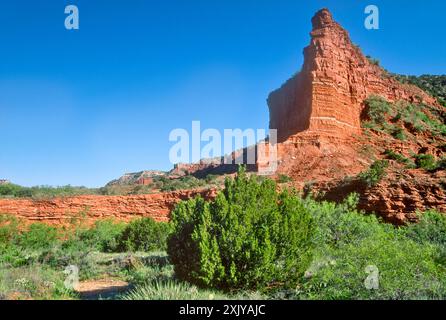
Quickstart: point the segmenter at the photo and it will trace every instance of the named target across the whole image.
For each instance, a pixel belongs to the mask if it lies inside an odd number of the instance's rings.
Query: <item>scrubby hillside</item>
[[[445,76],[408,77],[393,75],[379,66],[376,60],[364,55],[358,46],[353,44],[347,31],[338,24],[327,9],[322,9],[313,18],[310,45],[304,49],[304,63],[302,70],[271,94],[268,100],[270,115],[270,129],[278,129],[279,141],[278,150],[279,174],[290,176],[296,186],[323,198],[339,201],[352,191],[361,193],[359,206],[369,212],[375,212],[389,221],[400,224],[416,219],[416,212],[434,208],[446,212],[446,199],[444,191],[445,167],[444,153],[446,149],[446,109],[444,105]]]
[[[394,77],[403,83],[407,83],[415,85],[427,92],[438,99],[445,107],[446,105],[446,75],[428,75],[416,76],[398,75],[394,75]]]
[[[446,146],[446,126],[444,122],[444,107],[432,106],[404,101],[390,102],[379,96],[372,96],[365,101],[365,107],[362,117],[363,132],[357,139],[358,152],[370,162],[370,167],[364,169],[361,173],[315,186],[323,198],[334,200],[340,200],[350,192],[355,191],[361,194],[360,207],[369,212],[377,212],[388,221],[400,224],[417,219],[416,211],[424,211],[430,209],[436,209],[446,213],[446,195],[445,191],[446,183],[446,160],[445,156]]]

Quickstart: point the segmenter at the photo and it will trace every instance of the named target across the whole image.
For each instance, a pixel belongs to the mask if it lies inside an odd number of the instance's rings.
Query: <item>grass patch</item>
[[[376,185],[384,178],[386,174],[386,170],[389,166],[389,162],[386,160],[377,160],[371,165],[369,169],[359,174],[358,177],[361,181],[369,187],[372,187]]]

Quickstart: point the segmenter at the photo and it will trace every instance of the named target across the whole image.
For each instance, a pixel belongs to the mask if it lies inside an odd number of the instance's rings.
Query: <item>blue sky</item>
[[[0,2],[0,121],[1,125],[0,176],[22,185],[75,185],[100,186],[124,173],[146,169],[170,170],[169,149],[173,144],[168,139],[170,131],[175,128],[190,128],[192,120],[200,120],[203,128],[267,128],[268,122],[267,95],[300,69],[303,60],[302,49],[309,43],[310,19],[319,8],[328,7],[338,22],[348,29],[354,42],[360,45],[364,52],[378,58],[384,67],[391,71],[406,74],[446,74],[446,49],[444,29],[445,2],[437,0],[411,1],[393,0],[380,1],[216,0],[76,0],[66,1],[52,0],[30,1],[16,0]],[[67,31],[64,27],[64,7],[69,4],[78,5],[80,13],[80,31]],[[380,9],[380,30],[370,31],[364,28],[364,7],[375,3]]]

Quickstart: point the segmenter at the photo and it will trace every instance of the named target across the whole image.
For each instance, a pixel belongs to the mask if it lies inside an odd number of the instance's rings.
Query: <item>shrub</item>
[[[67,299],[77,298],[73,291],[71,291],[65,288],[64,283],[64,277],[63,273],[50,269],[42,265],[37,264],[33,265],[7,269],[0,265],[0,297],[7,299],[27,300],[30,299],[34,300]]]
[[[369,169],[359,174],[359,179],[369,187],[375,186],[378,183],[385,177],[386,173],[386,169],[387,169],[389,164],[387,160],[377,160],[371,165]]]
[[[212,174],[208,174],[205,179],[206,183],[208,184],[212,184],[216,183],[219,177],[218,175]]]
[[[18,237],[20,233],[18,227],[20,222],[17,218],[9,215],[0,215],[0,244],[8,244],[10,243]]]
[[[309,198],[305,200],[305,205],[310,211],[317,226],[315,236],[315,246],[321,248],[325,246],[332,247],[338,247],[347,244],[357,244],[368,237],[379,236],[387,226],[380,224],[375,215],[364,215],[356,210],[359,199],[358,194],[354,193],[346,198],[342,203],[338,204],[331,202],[318,202]]]
[[[379,124],[383,124],[386,120],[386,114],[387,114],[392,110],[391,106],[392,105],[383,98],[379,96],[371,96],[365,101],[366,107],[366,111],[368,116],[372,122]]]
[[[433,211],[428,211],[421,215],[420,221],[417,223],[410,224],[405,231],[407,236],[412,239],[418,242],[422,243],[426,242],[445,247],[446,245],[446,215],[432,210]]]
[[[434,156],[429,154],[421,154],[415,156],[415,163],[417,167],[417,168],[421,168],[426,170],[428,171],[432,171],[437,169],[437,163]]]
[[[300,298],[311,299],[343,300],[348,299],[387,299],[391,300],[414,299],[446,299],[446,276],[445,269],[436,262],[436,253],[431,246],[422,245],[410,240],[398,236],[394,233],[389,232],[378,237],[370,237],[358,243],[346,244],[339,248],[331,248],[321,253],[315,260],[311,275],[298,293]],[[369,290],[365,285],[365,280],[371,275],[370,270],[377,270],[376,277],[378,281],[378,290]]]
[[[392,129],[391,134],[394,138],[399,140],[404,141],[406,140],[406,136],[403,129],[399,127],[396,127]]]
[[[437,169],[441,170],[445,170],[446,168],[446,158],[442,157],[437,163],[437,167],[438,167]]]
[[[36,223],[31,225],[27,231],[22,233],[18,238],[19,245],[25,249],[36,250],[41,250],[48,249],[54,246],[58,240],[58,230],[54,227],[49,226],[41,223]]]
[[[0,196],[14,196],[12,197],[18,196],[22,189],[22,187],[14,184],[8,183],[6,184],[1,184],[0,187]]]
[[[85,187],[64,186],[58,187],[45,186],[25,187],[9,183],[9,184],[0,185],[0,196],[14,197],[25,198],[48,198],[57,197],[78,195],[89,194],[97,194],[99,189],[89,189]]]
[[[402,155],[391,150],[387,149],[384,153],[387,157],[388,159],[397,161],[398,162],[404,164],[409,164],[410,162],[410,160]]]
[[[287,183],[292,181],[292,178],[288,176],[283,174],[279,174],[278,178],[278,182],[281,183]]]
[[[312,214],[317,226],[314,259],[306,274],[306,279],[291,297],[303,299],[326,299],[330,300],[343,299],[444,299],[446,295],[446,276],[442,251],[435,248],[434,243],[439,248],[443,248],[446,240],[446,216],[431,211],[424,215],[420,224],[414,224],[405,229],[382,223],[373,215],[364,215],[354,209],[358,196],[352,195],[340,204],[324,202],[319,203],[311,199],[306,199],[306,205]],[[378,290],[370,290],[365,287],[365,280],[371,274],[366,271],[372,269],[368,266],[377,267]]]
[[[380,66],[380,62],[379,60],[372,57],[368,55],[367,57],[366,55],[366,57],[371,64],[378,66]]]
[[[168,254],[178,277],[196,284],[224,289],[263,288],[269,284],[278,283],[287,286],[295,285],[297,280],[304,272],[311,258],[312,238],[314,227],[309,211],[305,208],[301,199],[289,192],[276,193],[276,183],[268,179],[259,184],[255,176],[248,178],[242,166],[235,179],[226,178],[224,191],[219,193],[215,201],[208,203],[199,197],[179,204],[172,213],[174,231],[168,242]]]
[[[132,221],[128,224],[117,239],[117,248],[121,251],[143,251],[166,250],[167,244],[167,239],[171,231],[171,227],[169,223],[156,222],[150,218],[143,218]]]
[[[123,232],[125,225],[121,223],[117,223],[112,220],[102,220],[96,222],[92,228],[85,230],[80,231],[78,236],[79,240],[85,242],[88,246],[100,251],[105,252],[113,252],[117,250],[118,244],[117,240]]]

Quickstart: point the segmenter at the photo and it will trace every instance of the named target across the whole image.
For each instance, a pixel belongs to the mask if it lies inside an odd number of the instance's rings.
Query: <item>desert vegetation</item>
[[[80,280],[114,278],[126,281],[129,285],[127,291],[107,297],[113,299],[363,299],[445,299],[446,293],[446,216],[433,210],[420,215],[420,223],[397,227],[384,223],[375,216],[357,210],[358,196],[353,193],[341,203],[320,202],[310,197],[303,198],[293,190],[276,192],[276,182],[266,179],[260,181],[241,170],[235,179],[227,179],[224,189],[212,203],[199,198],[180,203],[174,211],[171,223],[160,223],[144,218],[125,224],[109,220],[99,221],[94,226],[86,226],[81,217],[63,229],[36,223],[26,227],[16,219],[2,214],[0,226],[0,294],[3,298],[18,299],[79,299],[83,296],[65,287],[65,268],[70,265],[78,265]],[[370,276],[377,276],[377,287],[370,288],[366,284]]]
[[[407,169],[423,169],[427,172],[433,172],[444,169],[446,160],[443,155],[446,136],[446,127],[444,120],[444,116],[440,109],[434,107],[400,101],[395,103],[388,102],[384,98],[377,96],[371,96],[365,102],[366,108],[364,109],[362,125],[366,133],[372,132],[381,137],[383,145],[387,147],[382,154],[386,159],[395,161]],[[404,141],[408,150],[403,154],[394,150],[395,146]]]
[[[439,102],[446,106],[446,75],[428,75],[416,76],[400,75],[394,74],[393,76],[402,83],[407,83],[412,84],[431,94],[433,96],[437,98]]]
[[[221,184],[219,176],[213,175],[209,175],[202,179],[199,179],[190,175],[176,178],[171,178],[167,176],[159,176],[154,178],[152,183],[145,185],[132,184],[114,185],[109,185],[99,188],[93,188],[70,186],[71,185],[58,187],[46,186],[25,187],[10,183],[4,184],[0,184],[0,198],[22,198],[45,199],[59,197],[64,197],[84,195],[127,195],[148,194],[156,192],[165,192],[179,190],[183,190],[203,188],[207,188]]]
[[[443,115],[439,114],[439,110],[429,106],[417,104],[413,104],[402,101],[395,103],[391,103],[379,96],[371,96],[365,102],[366,107],[364,111],[364,116],[366,121],[363,122],[363,127],[392,135],[395,139],[406,140],[408,135],[415,135],[419,133],[428,133],[434,136],[446,136],[446,127],[444,123]]]

